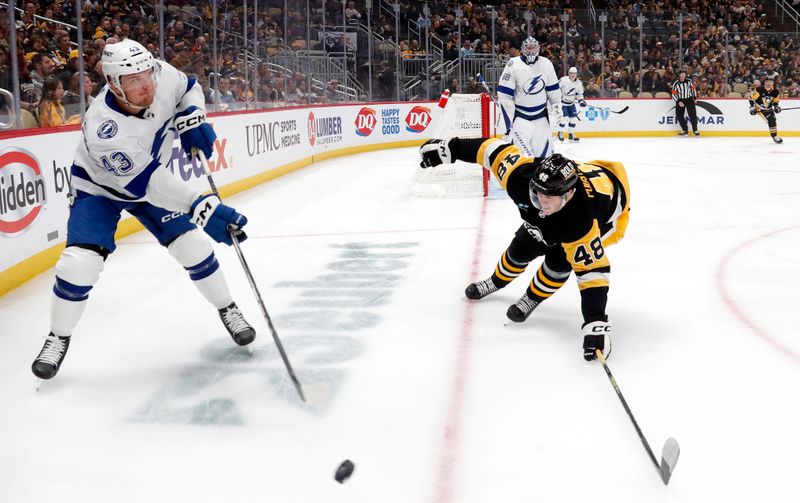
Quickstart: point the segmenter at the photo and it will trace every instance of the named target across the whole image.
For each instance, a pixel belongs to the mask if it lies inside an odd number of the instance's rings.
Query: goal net
[[[411,182],[411,194],[420,197],[460,198],[471,197],[485,197],[488,193],[489,171],[474,163],[457,162],[424,169],[418,167]],[[484,93],[479,94],[452,94],[446,101],[443,111],[434,127],[434,138],[445,139],[454,137],[467,138],[475,138],[488,137],[494,134],[493,115],[490,111],[491,99]]]

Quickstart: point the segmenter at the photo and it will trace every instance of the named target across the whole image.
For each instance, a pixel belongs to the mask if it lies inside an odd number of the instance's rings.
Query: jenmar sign
[[[47,198],[45,180],[37,158],[31,153],[20,148],[11,147],[0,152],[0,235],[8,237],[18,236],[30,228],[40,214]]]

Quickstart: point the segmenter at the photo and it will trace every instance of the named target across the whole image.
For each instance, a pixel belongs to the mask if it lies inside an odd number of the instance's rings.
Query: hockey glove
[[[596,359],[595,350],[600,350],[606,359],[611,351],[611,343],[610,339],[611,331],[611,325],[606,321],[601,320],[583,324],[583,328],[584,340],[583,344],[584,354],[584,359],[588,361]]]
[[[175,120],[175,125],[180,137],[181,145],[184,151],[191,160],[193,156],[192,151],[195,147],[202,151],[207,158],[212,157],[216,135],[213,129],[209,124],[205,122],[205,111],[195,107],[190,108],[178,115]]]
[[[750,107],[749,110],[749,114],[752,115],[756,115],[757,112],[756,111],[755,107]]]
[[[422,158],[420,165],[421,168],[426,168],[436,166],[447,163],[452,163],[454,159],[449,144],[450,141],[446,139],[444,140],[432,139],[425,142],[420,148],[420,154]]]
[[[216,241],[231,246],[233,242],[230,234],[237,236],[239,243],[247,240],[247,235],[241,228],[247,224],[247,218],[230,207],[222,203],[216,195],[202,195],[191,206],[191,216],[190,221],[203,228],[206,233]]]
[[[582,99],[583,100],[579,100],[579,103],[578,101],[580,107],[586,107],[587,105],[586,101]]]
[[[776,114],[781,112],[781,107],[779,105],[775,105],[773,108],[773,110]]]
[[[554,122],[560,122],[563,117],[563,113],[561,104],[557,103],[552,106],[553,112],[553,116]]]

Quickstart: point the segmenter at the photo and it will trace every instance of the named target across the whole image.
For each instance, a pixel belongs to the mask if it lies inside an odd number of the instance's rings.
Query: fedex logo
[[[172,152],[168,167],[173,173],[177,172],[184,181],[188,181],[192,178],[200,178],[205,176],[200,162],[195,158],[190,160],[186,154],[180,146],[174,146]],[[227,142],[227,138],[217,138],[214,142],[214,150],[217,154],[215,160],[208,159],[209,169],[213,173],[230,167],[225,152]]]

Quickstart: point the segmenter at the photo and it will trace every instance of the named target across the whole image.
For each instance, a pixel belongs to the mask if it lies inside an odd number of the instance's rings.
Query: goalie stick
[[[234,248],[258,303],[267,322],[270,331],[290,378],[303,402],[320,407],[327,405],[330,400],[330,387],[324,383],[309,384],[307,385],[301,384],[296,376],[263,301],[250,269],[242,252],[239,241],[235,233],[229,227],[229,232]],[[208,165],[208,161],[203,152],[195,148],[192,153],[199,158],[201,166],[207,178],[213,194],[221,199]]]
[[[671,437],[666,440],[662,450],[661,463],[658,462],[649,444],[643,434],[632,412],[620,390],[615,379],[608,366],[601,350],[597,349],[595,352],[598,359],[601,363],[615,391],[632,423],[648,455],[658,471],[663,483],[667,486],[678,460],[680,452],[678,441]]]

